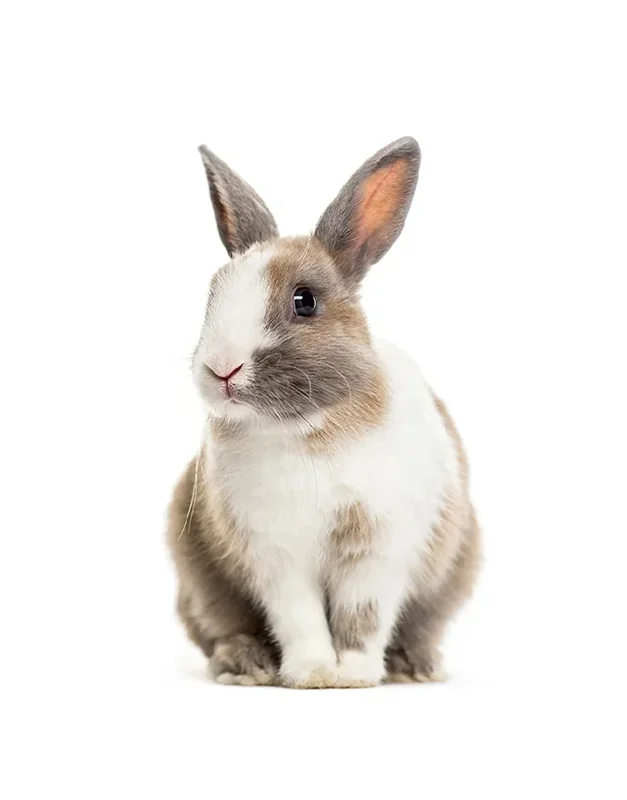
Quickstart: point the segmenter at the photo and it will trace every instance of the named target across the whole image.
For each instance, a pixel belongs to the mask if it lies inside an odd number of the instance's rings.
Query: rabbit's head
[[[416,187],[420,160],[419,144],[407,136],[376,152],[349,180],[320,219],[311,237],[280,238],[274,217],[254,190],[206,147],[200,147],[220,236],[231,260],[213,276],[206,309],[206,317],[193,362],[194,378],[213,415],[233,419],[253,417],[263,420],[312,420],[362,390],[372,379],[377,366],[359,296],[359,284],[370,266],[382,257],[401,233]]]

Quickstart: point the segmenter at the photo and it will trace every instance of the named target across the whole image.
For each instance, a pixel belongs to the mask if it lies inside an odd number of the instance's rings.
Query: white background
[[[626,477],[625,308],[627,149],[625,27],[620,2],[216,3],[4,3],[1,11],[0,254],[2,541],[2,771],[5,798],[171,798],[272,796],[457,797],[624,797]],[[451,681],[444,685],[319,692],[213,686],[205,679],[203,659],[186,641],[173,613],[174,578],[163,542],[164,511],[173,484],[200,441],[201,415],[188,370],[211,272],[224,262],[197,147],[203,141],[245,177],[267,201],[284,233],[306,233],[352,171],[379,146],[408,133],[419,139],[424,156],[418,191],[403,237],[367,280],[364,296],[373,329],[410,350],[457,420],[471,457],[473,491],[486,539],[486,567],[476,596],[451,631],[445,650]]]

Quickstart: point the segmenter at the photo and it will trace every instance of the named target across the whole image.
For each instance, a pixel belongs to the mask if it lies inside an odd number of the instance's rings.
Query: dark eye
[[[308,317],[314,313],[317,303],[316,298],[310,289],[305,287],[299,287],[294,291],[293,303],[294,311],[297,316]]]

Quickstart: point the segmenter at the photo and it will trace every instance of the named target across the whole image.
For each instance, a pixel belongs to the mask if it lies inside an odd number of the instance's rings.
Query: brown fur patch
[[[378,624],[378,606],[376,600],[369,600],[350,609],[344,608],[337,608],[332,610],[330,623],[334,644],[339,653],[344,650],[364,650],[364,640],[376,632]]]
[[[364,344],[370,344],[370,336],[365,315],[356,299],[354,289],[345,285],[340,276],[334,263],[319,241],[313,237],[293,237],[280,239],[277,243],[276,252],[267,265],[267,277],[269,285],[270,306],[266,314],[265,324],[272,330],[284,328],[285,321],[293,322],[291,299],[293,290],[300,286],[307,286],[313,290],[322,306],[316,316],[294,323],[312,329],[314,335],[306,337],[313,344],[323,336],[328,337],[348,334]],[[325,325],[318,324],[321,315],[324,319]]]
[[[462,491],[467,495],[468,489],[469,470],[468,461],[461,438],[452,418],[449,413],[443,401],[434,394],[434,402],[444,422],[447,432],[452,440],[455,447],[458,463],[458,467]]]
[[[420,583],[424,592],[436,591],[444,580],[452,564],[459,549],[461,540],[468,518],[468,505],[459,491],[452,491],[447,494],[438,522],[434,527],[426,546],[421,565]]]
[[[383,422],[389,406],[389,395],[388,386],[382,373],[378,369],[373,376],[369,386],[364,390],[350,395],[349,401],[332,408],[326,415],[323,427],[310,433],[307,437],[306,441],[308,449],[312,452],[320,452],[331,449],[336,449],[347,440],[360,438],[369,430],[379,427]]]
[[[266,269],[266,277],[269,284],[269,305],[263,322],[277,343],[254,353],[254,381],[239,394],[242,400],[283,418],[308,420],[322,415],[324,423],[322,432],[312,426],[308,443],[312,450],[321,449],[353,435],[360,435],[370,427],[381,422],[387,403],[387,387],[371,345],[369,332],[355,289],[345,284],[329,256],[315,239],[301,237],[279,241]],[[293,310],[293,293],[298,286],[309,287],[317,298],[316,313],[308,318],[295,317]]]
[[[351,565],[370,553],[373,544],[374,524],[362,503],[353,503],[337,512],[335,524],[329,538],[328,562],[334,565]]]
[[[193,459],[177,485],[170,505],[167,536],[179,577],[179,590],[177,609],[191,640],[200,647],[208,657],[213,656],[216,639],[242,634],[258,637],[266,635],[267,627],[263,614],[258,610],[248,589],[252,582],[245,534],[237,529],[227,509],[219,503],[203,478],[204,468],[202,461]]]
[[[368,600],[354,607],[336,605],[334,601],[335,586],[358,561],[371,553],[374,539],[375,523],[361,503],[353,503],[337,512],[335,525],[329,537],[327,559],[329,566],[328,586],[330,598],[330,626],[335,646],[338,652],[348,649],[361,650],[364,646],[364,639],[376,632],[378,621],[378,607],[375,599]]]
[[[451,488],[447,494],[440,515],[440,520],[434,528],[426,549],[421,578],[421,583],[427,593],[437,591],[446,580],[447,573],[452,569],[467,532],[471,526],[473,512],[468,493],[468,463],[460,436],[443,402],[434,395],[436,406],[444,422],[448,434],[454,444],[458,462],[459,488]]]

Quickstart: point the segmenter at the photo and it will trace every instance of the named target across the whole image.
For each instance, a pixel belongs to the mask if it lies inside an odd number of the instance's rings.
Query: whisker
[[[196,502],[198,490],[198,471],[205,439],[206,428],[209,417],[208,413],[203,426],[203,435],[201,445],[198,450],[196,461],[194,477],[194,482],[190,502],[183,527],[176,541],[180,541],[189,523],[191,530],[191,521]],[[204,474],[204,467],[203,469],[203,476]]]
[[[348,381],[343,373],[332,365],[327,363],[326,366],[334,370],[344,381],[347,387],[349,395],[349,404],[352,408],[352,394],[349,382]]]
[[[312,383],[311,379],[307,373],[303,370],[297,367],[293,366],[293,368],[305,376],[308,382],[309,386],[309,397],[311,400],[312,394]]]

